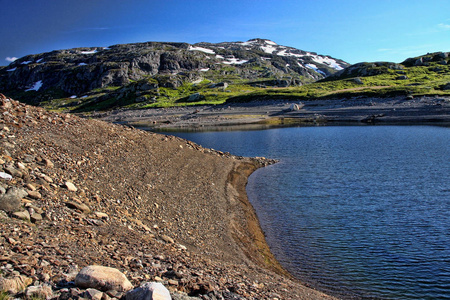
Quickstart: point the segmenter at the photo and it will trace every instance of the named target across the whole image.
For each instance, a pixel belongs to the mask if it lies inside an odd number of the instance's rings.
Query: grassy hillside
[[[154,89],[147,89],[137,97],[135,91],[139,90],[142,85],[153,85],[155,78],[143,79],[122,87],[110,87],[94,90],[81,98],[53,98],[40,104],[51,109],[70,111],[94,111],[116,108],[138,109],[144,108],[212,104],[222,104],[226,102],[259,100],[264,99],[297,100],[306,101],[310,99],[325,98],[339,98],[364,96],[369,97],[385,97],[397,95],[413,96],[432,95],[450,95],[450,64],[448,53],[434,53],[408,59],[400,64],[386,62],[370,63],[360,63],[349,67],[325,79],[300,86],[282,87],[271,87],[271,83],[281,79],[267,78],[256,80],[245,80],[236,75],[230,70],[229,74],[215,74],[213,69],[205,72],[202,81],[193,83],[185,82],[176,88],[159,86]]]

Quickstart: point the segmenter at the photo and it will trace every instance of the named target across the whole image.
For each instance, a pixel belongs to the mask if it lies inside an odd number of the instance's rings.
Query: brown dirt
[[[14,186],[31,192],[34,187],[41,197],[29,195],[22,200],[23,210],[38,212],[44,219],[31,222],[13,218],[11,214],[0,214],[0,266],[4,276],[20,274],[30,277],[35,281],[48,282],[56,289],[61,281],[70,281],[71,271],[93,264],[115,267],[125,273],[135,286],[145,281],[162,281],[174,294],[183,292],[199,297],[234,296],[227,299],[331,299],[331,297],[306,287],[287,274],[274,259],[266,244],[255,214],[245,195],[246,179],[254,170],[273,161],[239,157],[201,147],[189,141],[95,120],[82,119],[72,115],[52,113],[5,98],[0,102],[0,165],[4,170],[9,167],[20,171],[11,181],[0,181],[5,190]],[[74,183],[78,191],[71,191],[66,188],[65,181]],[[85,204],[90,210],[83,211],[73,204]]]

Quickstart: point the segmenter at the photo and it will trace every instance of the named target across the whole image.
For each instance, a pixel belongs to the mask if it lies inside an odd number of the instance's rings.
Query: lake
[[[247,131],[191,132],[170,132],[206,147],[244,156],[260,156],[279,159],[279,163],[256,171],[250,176],[247,188],[249,198],[257,213],[271,250],[284,267],[295,276],[312,287],[343,298],[388,299],[450,299],[450,128],[433,126],[327,126],[323,127],[297,127]]]

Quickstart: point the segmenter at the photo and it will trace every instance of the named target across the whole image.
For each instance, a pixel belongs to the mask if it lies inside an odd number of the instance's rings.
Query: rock
[[[441,88],[444,90],[450,90],[450,82],[448,83]]]
[[[73,209],[77,209],[83,212],[84,213],[89,213],[91,211],[89,207],[86,205],[82,203],[79,203],[75,201],[69,201],[65,203],[68,207]]]
[[[8,212],[13,212],[18,211],[22,203],[21,200],[22,198],[28,195],[28,193],[22,188],[12,187],[7,190],[6,194],[2,195],[0,198],[0,209],[5,211]]]
[[[106,220],[109,218],[107,214],[105,213],[100,212],[96,211],[95,213],[94,211],[95,216],[98,218]]]
[[[23,174],[18,170],[11,166],[7,166],[9,167],[4,168],[5,171],[12,176],[17,178],[21,178]]]
[[[42,197],[42,196],[39,192],[34,190],[35,191],[28,191],[28,197],[32,198],[33,199],[41,199]]]
[[[53,162],[48,159],[44,159],[44,165],[48,168],[53,168],[54,166]]]
[[[25,292],[25,296],[26,295],[28,299],[50,299],[53,293],[52,288],[50,285],[44,284],[45,285],[33,286],[28,286]]]
[[[399,76],[395,79],[400,80],[405,80],[410,79],[405,75],[401,75],[403,76]]]
[[[16,294],[24,290],[28,286],[32,283],[32,279],[25,276],[20,275],[12,278],[0,278],[0,291],[6,291],[12,294]]]
[[[302,103],[298,104],[294,103],[290,105],[289,111],[298,111],[305,105]]]
[[[42,215],[37,213],[33,213],[30,215],[30,219],[32,223],[36,223],[42,221]]]
[[[168,243],[174,243],[174,240],[170,237],[166,235],[162,235],[161,238],[163,240]]]
[[[124,292],[129,290],[133,288],[131,283],[122,272],[114,268],[107,267],[101,266],[89,266],[82,269],[77,275],[75,279],[75,285],[82,288],[94,288],[102,291],[115,290]]]
[[[70,191],[76,192],[78,190],[74,184],[68,181],[66,181],[64,185],[64,187],[68,189]]]
[[[31,217],[28,211],[24,210],[26,211],[16,212],[12,213],[13,217],[23,220],[31,221]]]
[[[88,288],[82,295],[82,297],[89,299],[96,300],[101,300],[103,296],[103,292],[100,291],[96,289],[90,288]]]
[[[360,79],[362,78],[357,77],[355,78],[353,78],[352,81],[357,84],[361,84],[360,85],[364,84],[362,80]]]
[[[125,300],[171,300],[170,292],[164,286],[164,285],[158,282],[146,282],[136,289],[132,290],[125,294]]]
[[[199,93],[195,93],[191,95],[190,95],[187,100],[188,101],[199,101],[204,99],[205,97]]]
[[[0,178],[6,180],[11,180],[12,178],[12,176],[10,174],[2,172],[0,172]]]

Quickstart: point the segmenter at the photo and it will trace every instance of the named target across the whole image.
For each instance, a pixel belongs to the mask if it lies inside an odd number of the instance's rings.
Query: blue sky
[[[203,42],[244,41],[254,38],[266,38],[280,44],[335,57],[351,63],[366,61],[387,61],[400,62],[409,57],[440,51],[450,51],[450,0],[279,0],[275,1],[257,0],[226,1],[222,0],[159,0],[0,0],[0,8],[2,12],[2,24],[0,28],[0,65],[7,65],[15,58],[59,49],[96,46],[107,46],[115,44],[152,41],[186,42],[190,43]]]

